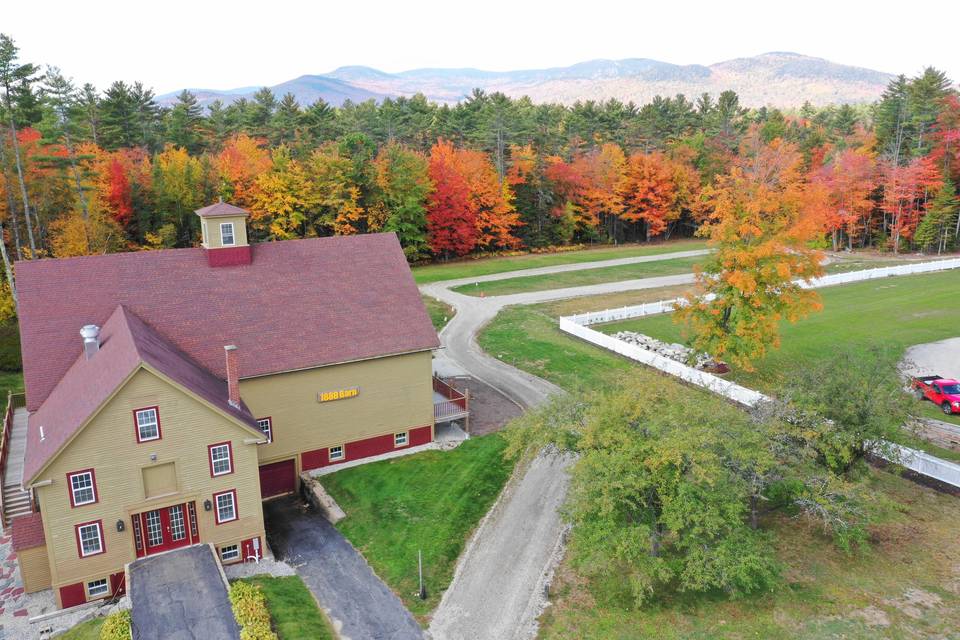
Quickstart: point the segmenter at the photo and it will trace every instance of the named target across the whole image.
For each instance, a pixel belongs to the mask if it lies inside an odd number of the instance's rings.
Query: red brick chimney
[[[226,360],[226,372],[228,391],[229,404],[236,408],[240,408],[239,379],[239,367],[237,349],[236,345],[224,345]]]

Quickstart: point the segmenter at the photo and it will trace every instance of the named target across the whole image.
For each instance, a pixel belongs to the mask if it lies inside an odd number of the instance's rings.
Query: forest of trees
[[[14,40],[0,35],[0,192],[0,219],[8,286],[13,283],[12,261],[45,256],[70,256],[128,250],[196,246],[200,234],[194,210],[221,198],[251,211],[251,238],[263,240],[386,231],[396,231],[410,262],[482,253],[576,243],[639,241],[691,234],[710,214],[717,184],[735,184],[732,174],[747,172],[757,184],[788,178],[795,201],[821,230],[824,246],[941,252],[957,248],[960,232],[955,185],[960,177],[960,99],[947,76],[931,67],[915,78],[897,77],[874,106],[803,107],[794,113],[741,107],[737,95],[659,98],[642,106],[617,101],[541,104],[478,90],[457,105],[431,104],[421,95],[333,107],[321,100],[307,106],[263,88],[251,98],[203,106],[186,90],[170,106],[160,106],[150,88],[118,81],[103,90],[65,78],[58,69],[20,60]]]

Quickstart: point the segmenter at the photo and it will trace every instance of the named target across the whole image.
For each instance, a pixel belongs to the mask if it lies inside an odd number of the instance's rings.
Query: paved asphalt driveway
[[[223,582],[212,550],[206,545],[198,545],[138,560],[130,566],[130,593],[132,605],[132,620],[133,640],[239,640],[239,630],[231,610],[226,588]]]
[[[295,497],[286,497],[263,502],[268,540],[276,556],[293,566],[334,622],[341,637],[351,640],[421,640],[424,634],[418,624],[399,599],[373,572],[364,559],[340,533],[320,514],[311,508],[304,508],[301,500]]]

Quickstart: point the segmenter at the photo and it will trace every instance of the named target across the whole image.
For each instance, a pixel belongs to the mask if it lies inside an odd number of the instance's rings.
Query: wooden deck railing
[[[435,422],[461,417],[465,417],[469,412],[469,396],[459,391],[438,377],[433,376],[433,390],[447,400],[439,402],[434,402],[434,418]]]
[[[18,395],[23,402],[20,406],[25,406],[25,399],[24,394],[16,394],[8,392],[7,404],[3,419],[2,430],[0,433],[0,525],[5,521],[5,506],[3,502],[3,493],[2,489],[4,484],[7,459],[8,457],[13,426],[13,414],[16,407],[15,399]]]

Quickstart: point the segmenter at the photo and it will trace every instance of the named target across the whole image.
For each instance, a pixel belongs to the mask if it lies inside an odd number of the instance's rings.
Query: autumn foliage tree
[[[638,153],[630,156],[625,173],[617,188],[623,197],[624,210],[621,216],[624,221],[643,223],[645,239],[660,235],[666,229],[668,224],[679,217],[678,192],[672,165],[662,153]]]
[[[478,236],[476,210],[471,202],[469,188],[466,180],[457,166],[454,147],[451,143],[441,140],[431,150],[428,171],[430,178],[434,185],[434,189],[429,198],[427,210],[427,228],[430,247],[435,254],[445,257],[465,255],[475,248]]]
[[[743,162],[715,181],[704,193],[709,213],[700,233],[708,238],[712,252],[696,270],[696,282],[703,294],[690,294],[675,314],[675,321],[686,323],[694,348],[727,360],[747,370],[772,347],[779,346],[779,324],[782,319],[794,321],[820,308],[818,294],[802,287],[800,283],[822,275],[821,254],[808,246],[822,231],[822,221],[810,211],[823,210],[819,195],[808,190],[801,173],[802,158],[796,148],[778,139],[767,145],[755,139]]]

